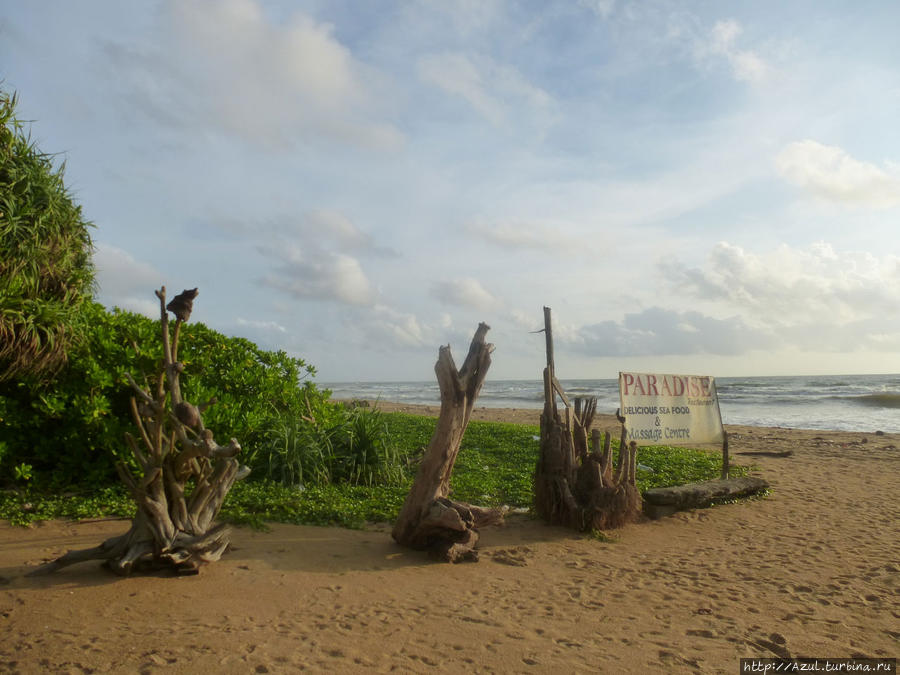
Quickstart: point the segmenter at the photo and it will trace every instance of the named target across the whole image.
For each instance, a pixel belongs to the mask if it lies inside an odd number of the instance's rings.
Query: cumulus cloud
[[[128,252],[114,246],[102,243],[96,243],[93,258],[95,267],[100,299],[106,306],[115,306],[153,318],[158,318],[160,309],[158,302],[154,299],[153,290],[158,289],[164,284],[163,275],[151,265],[138,260]]]
[[[259,247],[259,251],[266,257],[278,263],[271,273],[262,278],[259,283],[285,293],[296,299],[309,300],[333,301],[353,305],[369,305],[374,301],[375,293],[358,260],[346,254],[327,251],[314,251],[309,255],[297,246],[286,245],[279,247]]]
[[[301,241],[307,248],[326,249],[392,258],[400,256],[397,251],[376,241],[372,235],[358,227],[351,218],[339,210],[322,208],[307,211],[299,215],[273,215],[262,221],[229,217],[212,218],[191,230],[190,234],[202,233],[206,227],[214,229],[217,235],[235,239],[245,239],[269,241],[277,239],[287,242]]]
[[[900,205],[900,172],[894,164],[886,164],[885,168],[855,159],[839,147],[825,145],[809,139],[788,144],[775,159],[776,170],[785,180],[818,197],[834,202],[878,208],[888,208]]]
[[[698,354],[737,355],[753,349],[764,347],[772,342],[771,336],[764,331],[750,327],[737,317],[718,319],[694,311],[682,312],[653,307],[636,313],[627,313],[621,321],[608,321],[581,327],[576,331],[566,332],[554,331],[554,338],[578,351],[597,357],[653,356]]]
[[[497,299],[486,290],[479,281],[473,278],[464,278],[453,280],[435,282],[431,287],[431,296],[446,304],[484,310],[491,309],[497,305]]]
[[[400,255],[394,250],[377,243],[370,234],[361,230],[346,214],[334,209],[315,209],[304,214],[299,219],[276,224],[272,229],[281,234],[290,236],[299,235],[308,240],[315,239],[321,242],[327,242],[343,251],[363,252],[384,257],[396,257]]]
[[[333,34],[333,27],[297,11],[285,24],[276,24],[267,16],[258,0],[171,0],[163,5],[161,31],[166,38],[150,47],[109,42],[103,46],[117,71],[117,81],[130,90],[131,99],[145,114],[163,121],[174,121],[205,129],[213,128],[274,148],[289,146],[299,138],[312,139],[322,135],[356,145],[384,148],[395,147],[403,138],[393,126],[371,119],[377,101],[369,83],[375,77]]]
[[[431,340],[425,339],[430,331],[419,320],[414,314],[402,312],[387,306],[379,304],[373,307],[371,313],[361,321],[367,344],[383,348],[399,347],[404,348],[417,348],[431,344]]]
[[[484,56],[475,61],[468,54],[449,52],[424,56],[418,61],[417,68],[420,79],[441,89],[449,94],[462,98],[481,115],[495,126],[501,126],[514,108],[546,109],[552,102],[551,97],[542,89],[532,84],[515,68],[497,63]]]
[[[338,211],[322,209],[308,212],[299,218],[277,220],[256,228],[244,226],[245,232],[260,236],[267,243],[257,246],[257,251],[275,264],[268,275],[258,280],[259,284],[276,289],[298,300],[330,301],[353,305],[370,305],[375,302],[376,293],[365,272],[358,256],[397,257],[397,252],[378,245],[369,234],[363,232],[344,214]]]
[[[661,265],[660,269],[664,277],[685,301],[701,302],[725,308],[757,331],[770,330],[780,343],[807,349],[854,349],[866,344],[875,349],[892,342],[877,336],[892,333],[900,328],[900,319],[885,309],[900,306],[900,258],[888,255],[879,258],[869,253],[835,250],[827,243],[817,243],[804,250],[783,246],[763,254],[756,254],[725,242],[717,244],[704,267],[686,267],[671,261]]]

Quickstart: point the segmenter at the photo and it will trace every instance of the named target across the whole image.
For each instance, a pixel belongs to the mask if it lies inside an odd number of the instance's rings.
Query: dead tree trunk
[[[440,559],[452,562],[478,559],[474,548],[478,540],[478,527],[502,521],[502,512],[497,509],[487,509],[449,499],[451,473],[476,400],[490,365],[493,345],[484,343],[489,326],[481,322],[475,333],[462,368],[458,372],[448,346],[441,346],[435,369],[441,395],[441,408],[434,433],[419,466],[415,480],[391,533],[397,543],[419,550],[428,550]]]
[[[165,287],[155,292],[160,302],[163,362],[153,395],[127,376],[135,395],[131,399],[131,409],[139,434],[139,440],[127,433],[125,439],[141,472],[139,478],[121,461],[117,466],[119,474],[137,504],[137,513],[128,532],[93,548],[70,552],[36,570],[31,574],[48,573],[78,562],[103,559],[111,570],[125,576],[136,568],[171,568],[182,574],[196,573],[201,564],[218,560],[229,545],[229,528],[214,521],[233,483],[249,474],[248,467],[240,467],[236,457],[242,449],[235,438],[223,447],[216,443],[210,430],[204,427],[202,413],[215,399],[196,406],[182,398],[179,379],[184,366],[177,358],[180,325],[189,318],[196,289],[179,294],[167,305]],[[176,315],[174,335],[170,335],[167,309]]]
[[[607,432],[601,451],[599,430],[591,430],[596,407],[596,398],[576,399],[574,413],[564,392],[555,375],[550,310],[544,307],[547,354],[547,366],[544,371],[544,385],[545,401],[541,419],[540,454],[535,473],[535,510],[547,523],[562,525],[585,531],[614,528],[640,518],[642,504],[641,495],[635,483],[637,445],[633,442],[626,446],[624,433],[621,440],[618,465],[614,466],[611,450],[611,439]],[[558,394],[565,406],[565,417],[561,416],[556,400]],[[588,449],[589,436],[593,447]]]

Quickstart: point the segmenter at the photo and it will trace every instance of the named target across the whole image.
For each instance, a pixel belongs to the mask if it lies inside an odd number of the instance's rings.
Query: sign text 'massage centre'
[[[619,373],[620,410],[624,418],[629,441],[681,446],[702,443],[718,443],[723,441],[724,435],[714,378],[708,376],[637,373]]]

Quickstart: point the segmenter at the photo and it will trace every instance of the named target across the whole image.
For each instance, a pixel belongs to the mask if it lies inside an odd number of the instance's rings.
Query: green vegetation
[[[31,483],[47,491],[118,483],[114,467],[117,460],[132,461],[123,439],[125,431],[134,431],[128,403],[132,392],[123,379],[126,372],[140,379],[142,373],[155,373],[162,355],[158,336],[159,322],[122,310],[109,312],[97,303],[88,303],[81,311],[87,328],[85,339],[70,353],[68,366],[51,382],[25,377],[0,383],[0,485],[9,479],[16,467],[27,466]],[[267,352],[245,339],[227,337],[197,322],[182,327],[180,356],[186,367],[181,386],[188,400],[202,402],[216,395],[218,402],[204,414],[205,423],[221,438],[237,437],[245,449],[244,462],[263,462],[265,448],[284,415],[305,416],[312,420],[324,419],[332,407],[327,402],[327,392],[319,392],[308,379],[315,369],[283,352]]]
[[[68,350],[78,339],[84,326],[81,316],[82,305],[91,298],[94,272],[91,255],[90,224],[83,220],[80,207],[73,202],[63,183],[63,167],[54,168],[53,156],[42,152],[33,144],[15,114],[16,97],[0,90],[0,381],[21,375],[45,377],[54,373],[65,363]]]
[[[354,408],[334,405],[323,407],[317,419],[306,416],[298,416],[296,411],[288,411],[267,426],[255,462],[268,478],[288,486],[325,485],[344,483],[355,485],[398,485],[403,483],[405,477],[403,457],[397,447],[389,442],[387,423],[382,413],[374,409]]]
[[[360,527],[367,522],[390,522],[396,518],[411,483],[414,472],[412,468],[433,433],[436,419],[396,413],[387,414],[361,409],[349,411],[338,408],[353,419],[372,417],[365,423],[380,426],[386,434],[387,444],[403,466],[391,469],[404,475],[399,480],[353,484],[329,480],[316,484],[303,484],[295,480],[289,486],[266,478],[237,483],[232,490],[221,515],[230,522],[262,526],[266,521],[351,527]],[[514,508],[531,507],[533,473],[539,450],[537,426],[479,422],[472,422],[464,438],[451,483],[455,498],[484,505],[507,505]],[[46,518],[74,518],[108,516],[131,516],[134,506],[121,487],[109,487],[97,492],[72,493],[61,497],[47,496],[33,487],[25,486],[15,491],[0,492],[0,518],[19,524]],[[721,457],[716,453],[660,446],[641,448],[638,461],[650,470],[639,470],[638,482],[642,490],[716,478],[721,470]]]

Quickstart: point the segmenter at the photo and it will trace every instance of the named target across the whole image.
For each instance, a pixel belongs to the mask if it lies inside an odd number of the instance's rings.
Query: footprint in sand
[[[491,559],[495,562],[512,566],[528,566],[528,560],[533,554],[531,550],[527,547],[516,547],[508,549],[503,549],[495,551],[491,554]]]

